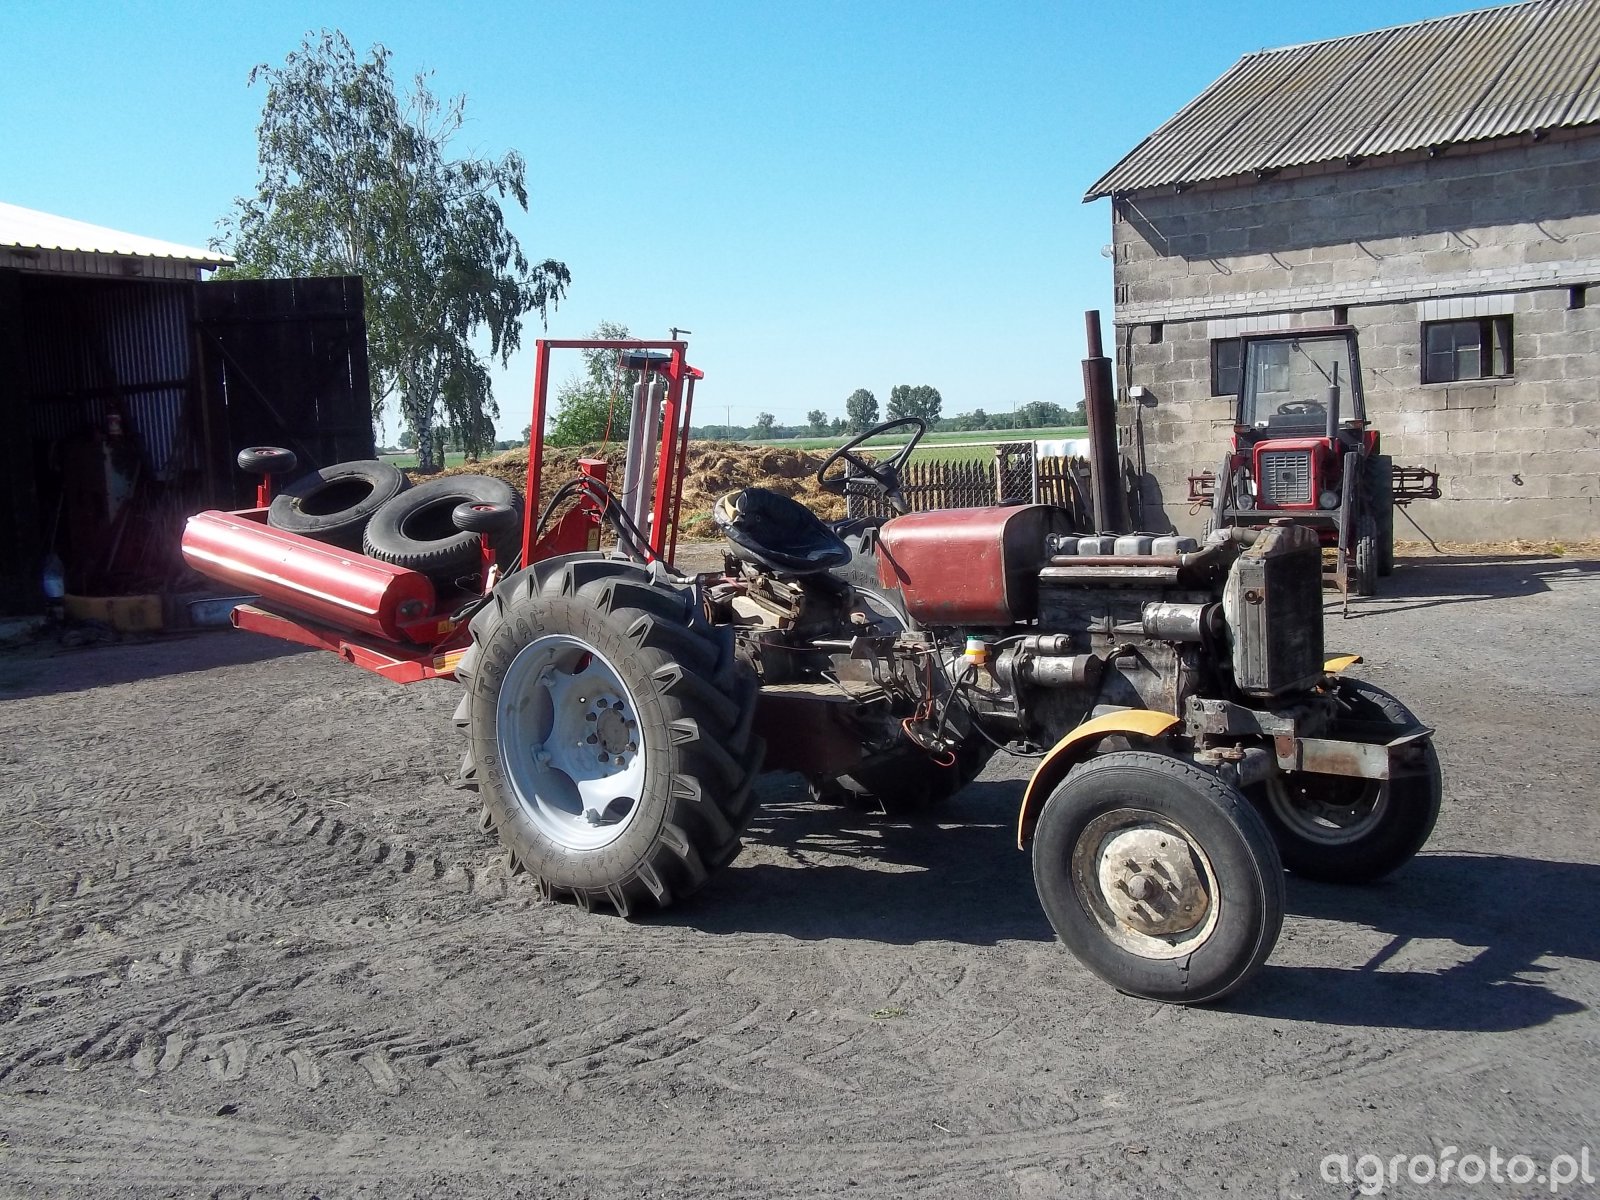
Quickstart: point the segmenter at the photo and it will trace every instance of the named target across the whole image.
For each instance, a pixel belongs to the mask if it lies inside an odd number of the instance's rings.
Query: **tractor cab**
[[[1328,428],[1329,389],[1339,388],[1337,426],[1360,430],[1366,424],[1355,331],[1344,327],[1325,330],[1246,335],[1235,424],[1242,439],[1290,435],[1318,435]]]
[[[1339,508],[1344,454],[1349,450],[1364,454],[1376,450],[1376,434],[1368,437],[1355,332],[1347,327],[1245,336],[1242,369],[1236,408],[1234,446],[1230,457],[1236,506],[1246,510],[1333,510]]]

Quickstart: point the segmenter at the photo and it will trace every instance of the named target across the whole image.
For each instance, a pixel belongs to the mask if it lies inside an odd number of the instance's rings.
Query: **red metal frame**
[[[455,627],[451,635],[432,647],[404,646],[398,643],[363,638],[347,631],[339,631],[301,617],[282,614],[254,605],[237,605],[229,618],[236,628],[335,653],[346,661],[401,684],[406,684],[432,678],[450,678],[470,640],[465,622]]]
[[[662,410],[662,425],[651,513],[651,528],[646,531],[649,554],[670,564],[675,554],[694,380],[703,379],[703,373],[686,362],[687,343],[681,340],[601,339],[538,339],[535,344],[535,369],[528,470],[526,482],[526,515],[521,554],[525,565],[549,555],[538,553],[550,538],[534,542],[543,465],[544,425],[547,418],[551,351],[561,349],[668,351],[669,359],[651,371],[666,377],[668,388]]]

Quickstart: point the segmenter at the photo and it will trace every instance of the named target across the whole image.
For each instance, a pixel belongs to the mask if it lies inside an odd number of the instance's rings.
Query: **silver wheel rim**
[[[535,639],[518,652],[506,672],[496,706],[496,734],[499,759],[514,799],[537,830],[548,840],[570,851],[596,850],[612,844],[624,834],[640,809],[645,779],[646,742],[635,700],[611,662],[577,638],[554,634]]]
[[[1346,803],[1346,797],[1309,795],[1291,788],[1286,776],[1277,775],[1268,779],[1265,784],[1267,799],[1272,812],[1293,833],[1309,841],[1328,846],[1344,845],[1369,837],[1385,818],[1389,804],[1389,788],[1379,781],[1367,781],[1365,786],[1353,787]],[[1338,783],[1339,777],[1317,777]]]
[[[1077,840],[1072,853],[1071,874],[1074,891],[1080,904],[1095,920],[1107,938],[1127,952],[1148,959],[1174,959],[1191,953],[1207,940],[1216,928],[1222,901],[1214,869],[1200,844],[1178,824],[1151,811],[1125,808],[1105,813],[1090,822]]]

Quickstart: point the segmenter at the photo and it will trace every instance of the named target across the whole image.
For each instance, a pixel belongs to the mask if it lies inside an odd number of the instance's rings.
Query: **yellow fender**
[[[1324,672],[1331,674],[1341,673],[1356,664],[1364,662],[1363,656],[1356,654],[1347,654],[1333,657],[1325,661]]]
[[[1025,849],[1045,800],[1076,763],[1089,756],[1101,738],[1112,735],[1135,735],[1151,739],[1160,736],[1179,723],[1179,719],[1172,715],[1151,710],[1127,709],[1106,714],[1081,724],[1060,740],[1044,757],[1029,782],[1018,818],[1017,843],[1019,849]]]

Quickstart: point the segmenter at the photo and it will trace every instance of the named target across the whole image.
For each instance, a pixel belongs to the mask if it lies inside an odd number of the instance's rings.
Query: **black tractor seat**
[[[845,565],[851,558],[851,549],[810,510],[793,499],[767,488],[751,487],[722,496],[713,507],[713,520],[733,546],[736,556],[779,575],[799,575],[817,573]]]

